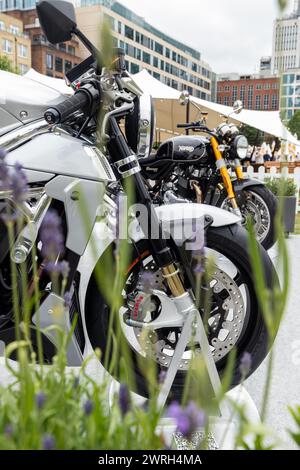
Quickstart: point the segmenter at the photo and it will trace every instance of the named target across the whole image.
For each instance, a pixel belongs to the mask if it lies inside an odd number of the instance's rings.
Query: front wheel
[[[221,376],[225,369],[229,353],[235,347],[237,351],[237,358],[232,379],[232,387],[241,381],[239,363],[244,352],[251,353],[252,367],[249,375],[254,372],[268,354],[268,335],[262,314],[258,304],[247,248],[247,233],[240,225],[234,225],[229,227],[211,228],[207,232],[206,256],[214,256],[215,268],[208,286],[211,299],[209,304],[210,312],[206,314],[209,344],[218,370]],[[156,296],[148,296],[146,288],[150,278],[154,289],[170,295],[163,278],[147,248],[143,240],[138,248],[140,255],[132,263],[126,277],[126,283],[123,294],[125,298],[124,305],[113,319],[110,310],[98,288],[96,280],[92,277],[88,289],[86,307],[86,322],[88,334],[93,347],[102,350],[101,361],[105,368],[114,356],[112,349],[107,346],[111,328],[120,334],[119,343],[126,342],[130,357],[131,371],[134,375],[136,385],[135,390],[141,395],[147,397],[148,389],[144,373],[149,367],[149,361],[153,361],[158,374],[167,370],[173,356],[181,330],[176,326],[156,330],[151,337],[145,338],[144,329],[123,320],[128,317],[150,322],[159,316],[164,308],[168,309],[167,316],[173,315],[167,302],[160,303]],[[199,344],[195,344],[184,352],[172,389],[172,397],[180,400],[192,355],[201,353]],[[274,270],[271,260],[263,248],[259,247],[265,274],[266,285],[271,289],[274,278]],[[144,301],[144,310],[140,308]],[[114,378],[119,379],[118,372]]]
[[[277,202],[276,198],[269,189],[264,186],[254,186],[252,187],[248,187],[243,190],[243,196],[239,205],[243,219],[242,223],[245,225],[248,217],[250,217],[254,225],[257,239],[267,251],[271,248],[275,242],[275,219],[277,208]],[[227,197],[227,194],[224,192],[219,200],[217,205],[221,208],[227,210],[232,210],[230,202]]]

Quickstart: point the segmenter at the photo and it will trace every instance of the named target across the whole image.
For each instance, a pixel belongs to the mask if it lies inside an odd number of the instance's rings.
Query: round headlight
[[[152,97],[146,93],[136,98],[135,103],[134,111],[125,118],[125,132],[129,145],[134,152],[136,152],[139,159],[148,158],[152,150],[155,134],[155,130],[156,124],[154,104]]]
[[[236,137],[234,143],[235,150],[238,158],[243,159],[244,159],[247,157],[248,147],[248,140],[245,136],[241,135],[240,135]]]

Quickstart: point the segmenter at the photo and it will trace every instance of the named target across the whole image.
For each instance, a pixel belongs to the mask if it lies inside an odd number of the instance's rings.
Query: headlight
[[[242,135],[240,135],[235,138],[234,143],[235,152],[236,152],[238,158],[243,159],[244,159],[247,157],[248,147],[248,141],[246,137]]]
[[[138,159],[148,158],[151,152],[155,135],[155,129],[156,125],[154,104],[152,98],[149,94],[143,94],[135,100],[134,112],[127,116],[125,120],[125,131],[127,140],[132,150],[137,153]]]

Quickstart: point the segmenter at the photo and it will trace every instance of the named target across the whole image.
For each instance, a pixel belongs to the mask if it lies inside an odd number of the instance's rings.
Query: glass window
[[[13,44],[12,41],[11,41],[7,39],[3,39],[2,43],[2,47],[3,51],[9,54],[12,53],[13,48]]]
[[[156,72],[153,72],[153,77],[157,79],[158,80],[160,80],[160,74]]]
[[[294,83],[295,77],[295,75],[293,74],[285,74],[283,77],[283,84],[289,84]]]
[[[264,108],[266,111],[269,107],[269,95],[264,95]]]
[[[65,69],[65,73],[66,73],[72,69],[72,62],[68,60],[65,60],[64,65]]]
[[[28,70],[28,66],[25,64],[19,64],[19,71],[21,75],[24,75]]]
[[[166,50],[165,54],[167,58],[170,58],[171,56],[171,52],[169,48],[166,48]]]
[[[28,57],[28,48],[27,46],[23,44],[19,44],[18,47],[18,53],[19,57],[26,58]]]
[[[63,61],[61,57],[55,57],[55,71],[59,72],[63,72]]]
[[[143,52],[143,61],[148,64],[152,63],[151,62],[151,58],[150,54],[144,51]]]
[[[59,45],[59,49],[64,52],[66,52],[66,44],[64,43],[60,43]]]
[[[158,68],[158,58],[157,57],[153,57],[153,66],[157,68]]]
[[[75,47],[74,46],[70,46],[69,44],[68,49],[68,53],[72,55],[75,55]]]
[[[255,108],[256,110],[260,110],[261,108],[261,96],[259,95],[258,94],[255,98]]]
[[[118,22],[118,33],[121,34],[122,32],[122,24],[119,20]],[[136,34],[138,34],[137,32]]]
[[[164,66],[165,62],[162,60],[161,59],[160,69],[163,70],[164,70]]]
[[[155,51],[160,54],[163,55],[163,46],[160,44],[156,42],[155,43]]]
[[[257,84],[256,86],[256,90],[262,90],[262,84]]]
[[[130,72],[133,74],[139,73],[140,70],[139,65],[132,63],[131,62],[130,68]]]
[[[0,21],[0,30],[5,30],[5,25],[3,21]]]
[[[126,25],[125,26],[125,36],[130,39],[133,40],[134,38],[134,30],[130,27]]]
[[[47,69],[48,69],[52,70],[53,68],[53,57],[52,55],[47,53],[46,56],[46,65]]]
[[[10,25],[10,28],[9,29],[12,34],[17,35],[20,33],[20,30],[18,26],[14,25]]]

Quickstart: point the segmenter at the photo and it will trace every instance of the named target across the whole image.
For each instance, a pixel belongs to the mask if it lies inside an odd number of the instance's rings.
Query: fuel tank
[[[54,132],[46,131],[33,135],[31,139],[8,152],[6,159],[8,165],[13,165],[17,162],[21,164],[25,170],[30,170],[46,174],[61,175],[84,179],[88,179],[96,181],[108,182],[115,181],[115,176],[108,161],[99,149],[69,135],[62,130],[58,129]],[[9,139],[9,134],[7,134],[5,139]]]
[[[209,158],[207,152],[206,147],[209,142],[208,140],[202,137],[194,136],[179,136],[170,139],[161,144],[156,154],[156,161],[165,160],[172,160],[179,163],[179,162],[194,163],[198,162],[205,165],[208,161]]]

